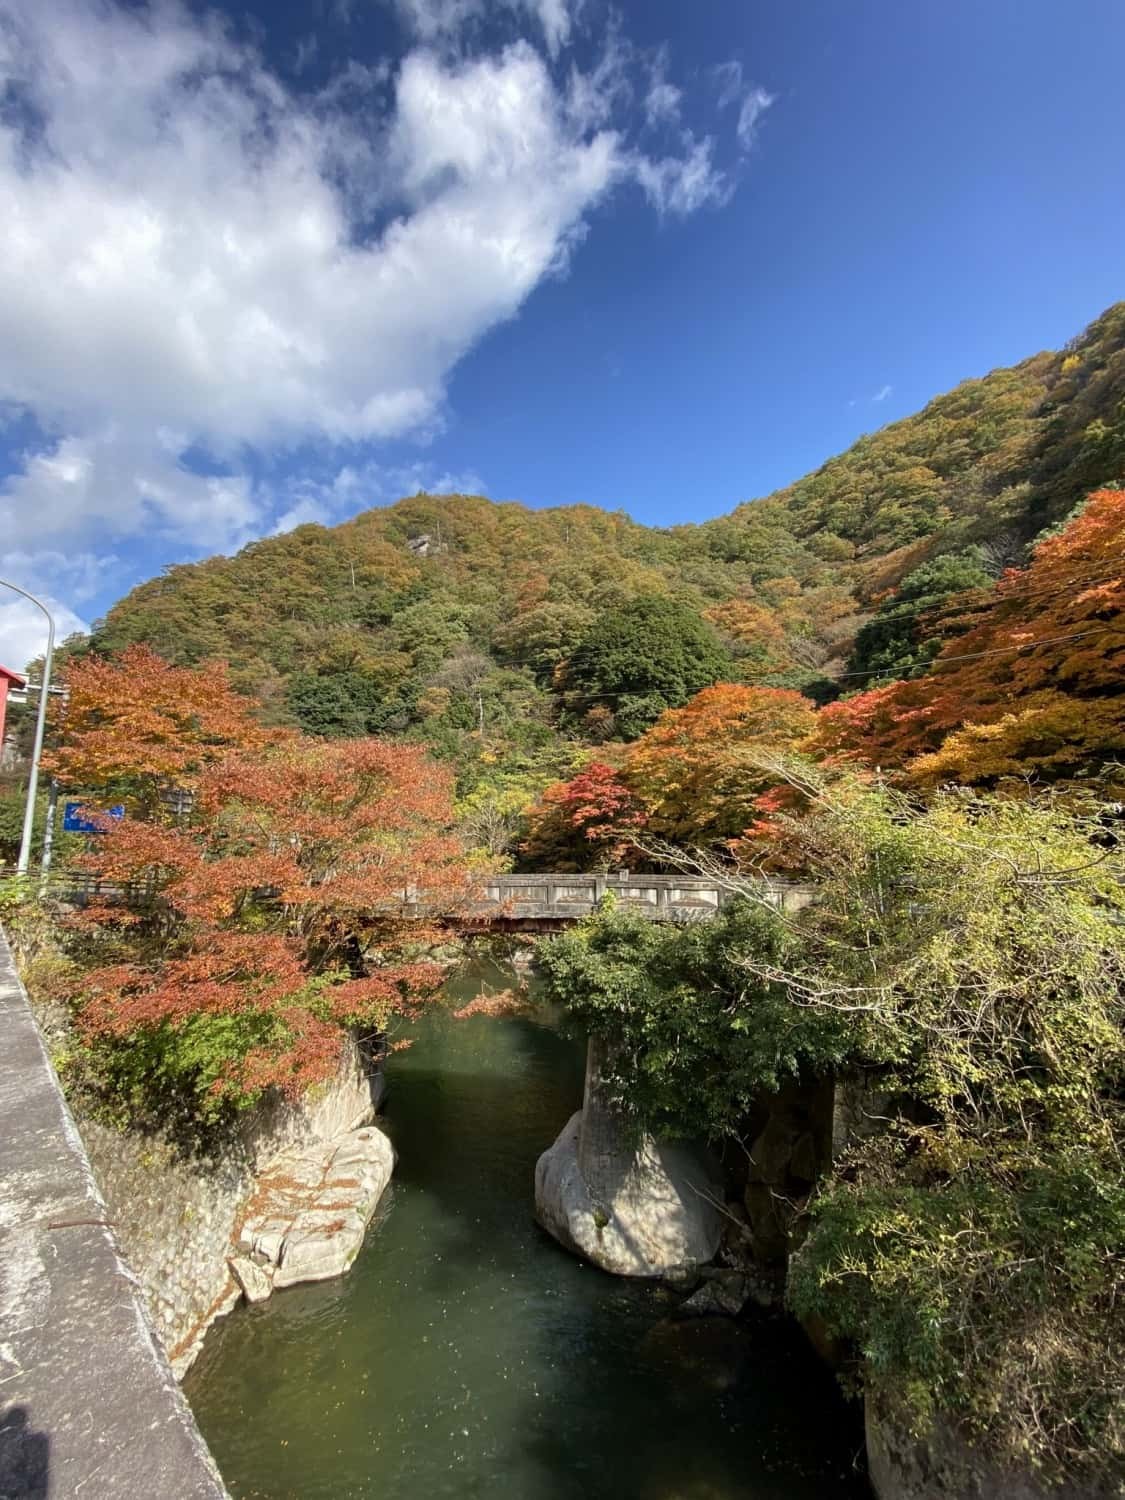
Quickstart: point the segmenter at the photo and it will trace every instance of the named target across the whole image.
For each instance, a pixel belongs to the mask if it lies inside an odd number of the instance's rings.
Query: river
[[[531,1219],[534,1160],[581,1101],[582,1068],[578,1051],[546,1017],[462,1020],[437,1012],[413,1026],[413,1046],[391,1058],[385,1125],[399,1154],[395,1176],[351,1273],[340,1280],[287,1290],[256,1306],[241,1306],[213,1329],[184,1389],[236,1500],[655,1500],[861,1500],[870,1492],[852,1467],[862,1431],[797,1329],[765,1313],[737,1325],[718,1319],[672,1321],[677,1296],[658,1286],[613,1278],[565,1254]],[[448,987],[463,999],[504,978],[479,966]]]

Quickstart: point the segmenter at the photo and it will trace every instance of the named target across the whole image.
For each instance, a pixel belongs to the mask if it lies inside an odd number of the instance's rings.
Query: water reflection
[[[551,1027],[532,1020],[451,1019],[437,1015],[418,1025],[414,1048],[395,1057],[386,1123],[400,1156],[394,1182],[381,1209],[382,1222],[346,1279],[282,1292],[261,1306],[240,1308],[214,1330],[185,1387],[233,1494],[241,1500],[404,1500],[504,1496],[535,1500],[858,1500],[868,1492],[851,1467],[860,1438],[829,1377],[790,1328],[766,1317],[738,1326],[719,1320],[673,1322],[676,1297],[662,1288],[612,1279],[566,1255],[533,1225],[530,1196],[534,1161],[581,1098],[581,1059]],[[459,1000],[479,989],[479,973],[456,986]]]

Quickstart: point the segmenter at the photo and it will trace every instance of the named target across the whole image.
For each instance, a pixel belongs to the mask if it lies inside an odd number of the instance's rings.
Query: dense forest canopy
[[[281,713],[292,678],[310,672],[371,685],[385,717],[424,715],[406,682],[470,651],[484,654],[492,670],[515,669],[540,685],[599,613],[640,595],[671,594],[702,613],[732,599],[754,604],[777,618],[783,633],[758,660],[780,672],[830,666],[850,647],[860,613],[929,557],[972,548],[994,573],[1017,559],[1031,536],[1063,519],[1089,490],[1122,479],[1125,467],[1125,304],[1117,304],[1060,354],[1042,354],[958,386],[916,415],[875,432],[791,487],[705,523],[656,530],[586,505],[540,511],[475,497],[419,495],[332,528],[310,525],[254,543],[236,556],[174,567],[121,600],[95,632],[95,644],[113,651],[141,638],[168,660],[188,665],[215,655],[231,660],[238,681],[272,694]]]

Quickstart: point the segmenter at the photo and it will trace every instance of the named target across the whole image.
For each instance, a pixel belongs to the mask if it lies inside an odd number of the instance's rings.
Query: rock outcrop
[[[753,1287],[749,1278],[736,1270],[724,1270],[712,1275],[689,1297],[677,1308],[677,1317],[705,1317],[710,1316],[737,1317],[753,1296]]]
[[[1110,1500],[1121,1493],[1118,1487],[1108,1482],[1104,1485],[1071,1484],[1050,1488],[1033,1471],[1003,1468],[981,1455],[949,1421],[938,1416],[925,1442],[912,1437],[870,1396],[866,1403],[866,1445],[871,1486],[879,1500],[1091,1500]]]
[[[262,1296],[260,1270],[231,1243],[258,1191],[259,1179],[281,1155],[310,1148],[325,1154],[338,1139],[369,1124],[382,1099],[384,1083],[381,1069],[350,1039],[343,1051],[336,1077],[295,1103],[274,1095],[240,1118],[234,1136],[216,1156],[183,1156],[171,1139],[115,1129],[91,1117],[79,1118],[79,1125],[126,1259],[140,1280],[150,1313],[177,1377],[182,1377],[198,1355],[208,1328],[241,1300],[253,1284]],[[231,1257],[252,1267],[231,1264]]]
[[[540,1223],[562,1245],[615,1275],[658,1278],[684,1272],[712,1260],[720,1244],[722,1188],[705,1152],[683,1143],[658,1141],[647,1135],[636,1142],[607,1094],[603,1080],[604,1055],[601,1044],[589,1042],[584,1104],[537,1163],[535,1187],[536,1213]]]
[[[392,1174],[394,1158],[390,1141],[379,1128],[372,1126],[279,1154],[265,1167],[233,1240],[239,1253],[229,1259],[230,1269],[249,1301],[261,1301],[277,1288],[336,1277],[349,1269],[363,1243],[365,1232]]]

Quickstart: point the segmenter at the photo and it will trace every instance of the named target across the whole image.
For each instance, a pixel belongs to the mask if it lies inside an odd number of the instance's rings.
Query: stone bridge
[[[490,876],[485,880],[485,899],[469,907],[468,925],[504,930],[555,930],[591,914],[603,899],[611,896],[616,906],[653,920],[686,923],[711,917],[735,894],[723,882],[710,878],[613,872],[593,874],[509,874]],[[784,910],[797,910],[813,901],[813,887],[783,880],[761,879],[758,883],[765,898]]]
[[[619,871],[593,874],[541,873],[491,875],[484,878],[482,896],[449,921],[451,926],[502,931],[555,931],[592,914],[603,899],[610,896],[617,906],[652,920],[683,923],[709,918],[738,893],[716,878],[645,874]],[[154,901],[153,887],[142,882],[124,884],[102,881],[86,872],[63,871],[51,878],[50,890],[60,900],[83,906],[93,901],[143,907]],[[785,911],[799,910],[812,902],[816,889],[808,884],[764,877],[753,882],[765,899]],[[416,886],[399,892],[402,912],[407,916],[421,915]],[[267,899],[277,894],[264,890],[258,894]]]

